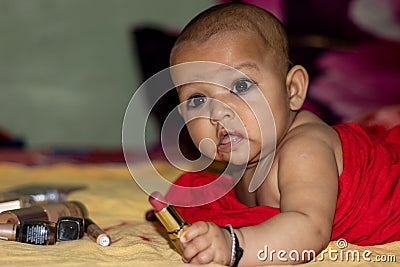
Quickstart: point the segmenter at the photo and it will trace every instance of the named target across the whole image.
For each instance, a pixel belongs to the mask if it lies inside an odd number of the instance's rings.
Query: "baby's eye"
[[[195,108],[207,102],[207,98],[205,96],[199,95],[192,95],[187,101],[187,106],[190,108]]]
[[[238,94],[242,94],[247,92],[247,91],[256,83],[248,79],[240,79],[236,81],[235,81],[231,90],[232,93]]]

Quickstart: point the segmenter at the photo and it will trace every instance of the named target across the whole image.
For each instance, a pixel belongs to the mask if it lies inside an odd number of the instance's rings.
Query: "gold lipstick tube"
[[[169,237],[171,241],[179,253],[182,255],[184,248],[182,244],[179,239],[183,234],[185,230],[189,225],[178,213],[173,206],[169,205],[160,211],[155,213],[157,218],[167,231]]]

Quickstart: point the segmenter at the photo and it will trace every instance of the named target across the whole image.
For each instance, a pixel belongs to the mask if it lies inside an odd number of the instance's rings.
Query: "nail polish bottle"
[[[57,226],[57,241],[66,241],[75,240],[79,239],[83,237],[85,231],[84,226],[84,219],[80,217],[70,216],[63,216],[58,219]]]
[[[39,245],[52,245],[59,241],[65,241],[76,240],[82,238],[84,234],[84,219],[79,217],[64,216],[59,218],[57,224],[53,222],[41,220],[27,220],[21,225],[8,223],[4,224],[0,224],[0,240],[16,241],[24,243]]]
[[[16,224],[0,224],[0,239],[38,245],[52,245],[56,243],[56,223],[48,221],[38,220],[29,220],[24,222],[21,226]]]
[[[24,243],[39,245],[52,245],[56,243],[56,223],[48,221],[32,220],[23,223],[22,227],[20,229],[17,241]]]

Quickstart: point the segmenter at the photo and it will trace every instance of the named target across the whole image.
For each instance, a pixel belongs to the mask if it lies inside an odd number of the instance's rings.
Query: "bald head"
[[[178,54],[181,46],[188,42],[201,43],[205,42],[215,35],[231,32],[242,32],[253,33],[261,39],[265,48],[266,54],[271,55],[276,59],[276,61],[286,74],[289,67],[288,48],[288,43],[286,33],[282,24],[277,18],[267,11],[261,8],[251,5],[243,3],[230,3],[228,4],[216,5],[204,11],[191,20],[182,31],[174,45],[171,54],[171,63],[177,52]]]

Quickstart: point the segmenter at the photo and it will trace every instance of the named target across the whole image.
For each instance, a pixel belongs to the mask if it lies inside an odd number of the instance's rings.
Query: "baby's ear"
[[[291,110],[295,111],[300,110],[305,100],[307,93],[309,81],[309,77],[307,72],[305,68],[299,65],[294,65],[289,71],[286,78],[286,86],[289,94],[290,106]]]

